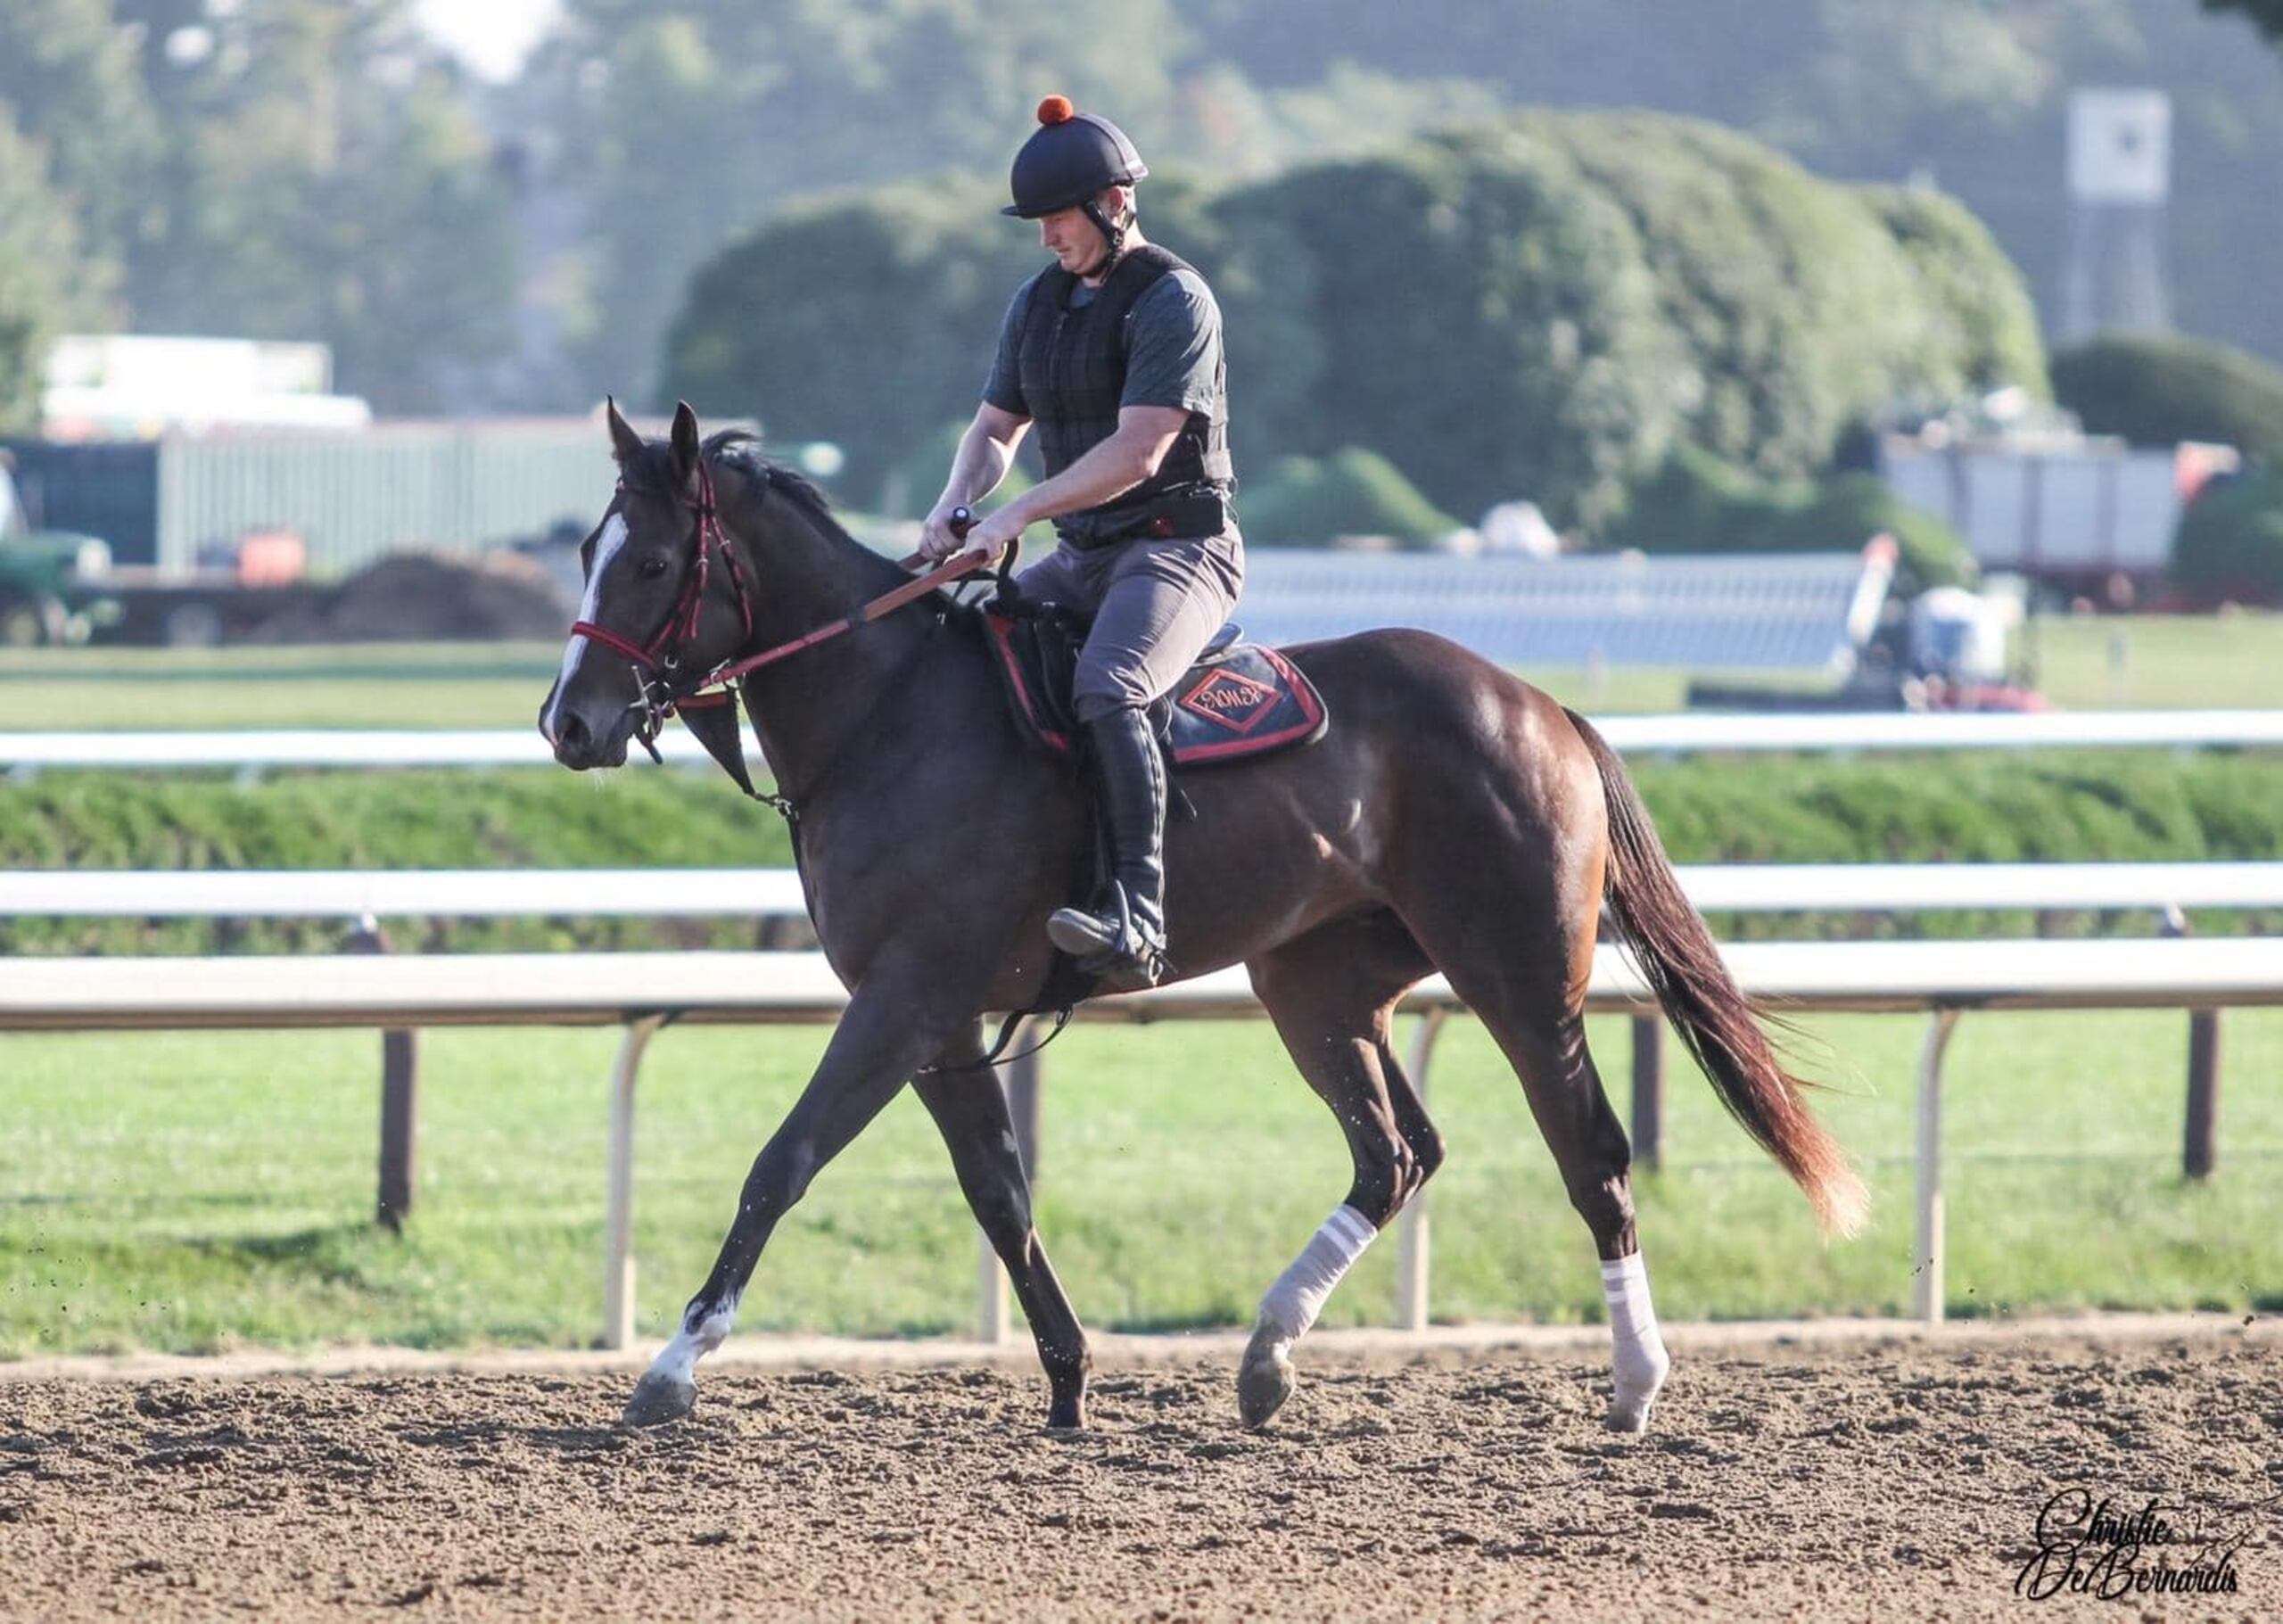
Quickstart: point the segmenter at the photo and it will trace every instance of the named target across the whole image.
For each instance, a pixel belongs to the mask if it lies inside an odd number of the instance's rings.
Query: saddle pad
[[[1323,735],[1330,722],[1323,699],[1307,678],[1274,648],[1240,642],[1214,651],[1190,669],[1152,711],[1152,721],[1174,769],[1226,764],[1311,743]],[[1072,755],[1077,730],[1068,701],[1082,631],[1051,614],[1005,615],[986,610],[985,622],[998,669],[1018,721],[1036,745],[1058,755]]]

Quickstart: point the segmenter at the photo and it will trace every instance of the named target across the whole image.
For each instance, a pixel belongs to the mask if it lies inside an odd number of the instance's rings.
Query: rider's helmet
[[[1068,97],[1052,95],[1040,103],[1036,113],[1039,125],[1015,156],[1010,181],[1013,202],[1001,211],[1009,216],[1033,219],[1072,207],[1083,208],[1109,244],[1109,262],[1114,262],[1123,247],[1124,230],[1109,220],[1094,200],[1100,192],[1115,185],[1133,185],[1148,177],[1149,169],[1131,141],[1114,123],[1097,115],[1077,113]]]

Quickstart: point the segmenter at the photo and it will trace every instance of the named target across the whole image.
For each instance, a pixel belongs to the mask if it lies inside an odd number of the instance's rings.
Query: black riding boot
[[[1155,985],[1164,974],[1164,873],[1162,853],[1167,796],[1163,760],[1144,712],[1125,707],[1086,722],[1095,787],[1111,850],[1112,884],[1094,910],[1059,909],[1049,920],[1048,935],[1057,947],[1078,959],[1082,969],[1119,989]]]

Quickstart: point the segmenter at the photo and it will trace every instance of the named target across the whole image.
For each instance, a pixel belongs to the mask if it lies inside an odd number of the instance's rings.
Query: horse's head
[[[612,500],[581,549],[585,593],[557,679],[540,713],[539,726],[560,763],[575,770],[622,765],[630,740],[655,730],[658,704],[679,685],[689,685],[733,655],[752,628],[747,575],[720,523],[714,482],[691,407],[680,403],[665,442],[645,441],[612,403],[606,416],[621,479]]]

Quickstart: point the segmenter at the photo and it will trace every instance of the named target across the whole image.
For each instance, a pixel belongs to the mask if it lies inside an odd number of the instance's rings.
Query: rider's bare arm
[[[923,524],[922,552],[931,558],[947,557],[960,544],[949,528],[951,516],[958,508],[973,507],[1000,485],[1031,425],[1028,418],[985,401],[961,438],[945,487]]]
[[[1059,474],[1011,500],[1002,511],[1023,525],[1109,502],[1152,476],[1188,422],[1190,412],[1177,408],[1130,406],[1120,408],[1117,429]]]
[[[938,506],[945,508],[975,505],[1000,485],[1030,426],[1029,419],[985,402],[981,404],[961,440]]]

